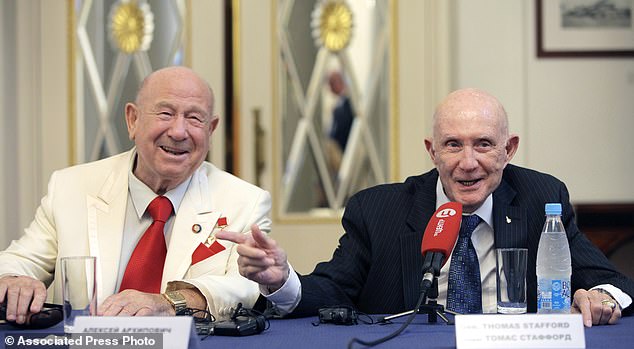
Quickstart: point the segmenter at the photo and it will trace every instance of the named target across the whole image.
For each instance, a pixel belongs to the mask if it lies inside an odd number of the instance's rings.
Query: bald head
[[[345,83],[344,78],[341,73],[342,72],[336,71],[331,71],[328,77],[328,82],[331,90],[334,94],[339,95],[339,96],[343,94],[345,90]]]
[[[172,83],[170,82],[188,81],[194,85],[198,85],[198,87],[204,87],[207,91],[204,97],[208,100],[208,109],[209,115],[214,115],[214,109],[215,99],[213,91],[211,87],[206,81],[190,68],[182,66],[170,66],[155,71],[148,75],[142,82],[137,93],[135,101],[136,105],[141,105],[146,97],[151,94],[150,90],[155,86],[161,86]]]
[[[446,119],[458,116],[469,119],[477,118],[481,118],[494,123],[504,137],[507,137],[509,132],[508,127],[508,119],[507,114],[504,108],[497,98],[487,92],[473,88],[465,88],[450,93],[438,106],[433,117],[433,137],[437,139],[439,128],[439,123],[441,123]]]

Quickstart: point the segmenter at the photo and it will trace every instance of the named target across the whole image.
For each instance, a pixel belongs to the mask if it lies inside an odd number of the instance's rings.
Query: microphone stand
[[[428,323],[436,323],[438,315],[449,325],[453,325],[453,322],[445,316],[445,310],[443,306],[437,303],[436,299],[438,295],[438,283],[437,279],[441,263],[435,265],[433,263],[431,268],[425,268],[422,270],[428,270],[424,273],[420,288],[421,292],[414,309],[410,311],[381,318],[376,323],[385,323],[396,318],[408,315],[406,321],[394,332],[386,336],[373,341],[365,341],[355,337],[348,343],[348,349],[351,349],[355,342],[365,346],[373,346],[387,341],[399,335],[414,320],[416,313],[424,313],[428,314]],[[426,304],[422,304],[426,301],[428,290],[433,298],[429,300]]]
[[[454,324],[453,320],[448,318],[445,313],[450,313],[456,316],[456,313],[452,311],[445,309],[442,304],[438,304],[437,300],[438,294],[438,280],[436,276],[435,276],[432,282],[432,286],[430,288],[428,292],[427,302],[420,307],[418,311],[419,313],[423,313],[428,315],[428,323],[437,323],[437,318],[440,317],[446,324],[450,325]]]
[[[427,288],[423,286],[421,287],[423,296],[423,301],[425,304],[421,305],[419,308],[381,318],[377,322],[381,323],[391,321],[391,320],[415,313],[424,314],[428,314],[428,323],[436,323],[439,316],[447,325],[454,325],[454,321],[446,316],[446,312],[454,315],[459,314],[447,309],[441,304],[437,304],[438,290],[438,275],[433,275],[433,279],[431,281],[431,285]],[[426,277],[431,273],[427,272],[424,277],[422,283],[423,285]]]

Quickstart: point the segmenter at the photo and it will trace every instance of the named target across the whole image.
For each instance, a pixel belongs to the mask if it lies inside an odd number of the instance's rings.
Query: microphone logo
[[[434,237],[438,236],[443,230],[445,221],[444,219],[441,219],[439,220],[434,232]]]
[[[455,210],[450,208],[446,208],[437,212],[436,217],[439,218],[447,218],[456,215],[456,211]]]

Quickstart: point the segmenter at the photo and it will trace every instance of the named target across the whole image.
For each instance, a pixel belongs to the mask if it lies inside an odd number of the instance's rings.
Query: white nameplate
[[[543,348],[562,348],[585,349],[585,335],[581,314],[562,314],[552,315],[542,314],[500,315],[490,314],[488,315],[456,315],[455,320],[457,349],[504,348],[532,348],[536,349]]]
[[[90,344],[85,341],[93,341],[98,345],[100,340],[102,345],[156,348],[172,348],[177,349],[198,348],[199,340],[196,334],[191,317],[185,316],[171,316],[161,317],[157,316],[121,317],[110,317],[100,316],[88,317],[80,316],[75,319],[73,336],[81,340],[80,346]],[[162,341],[160,346],[158,341]]]

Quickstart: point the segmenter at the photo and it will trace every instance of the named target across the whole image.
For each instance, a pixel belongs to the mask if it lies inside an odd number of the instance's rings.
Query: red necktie
[[[163,269],[167,252],[164,234],[164,227],[171,214],[173,209],[170,200],[163,196],[157,196],[149,205],[147,210],[153,219],[153,223],[147,229],[137,244],[128,262],[121,284],[119,292],[128,289],[133,289],[150,293],[159,293],[160,291]]]

